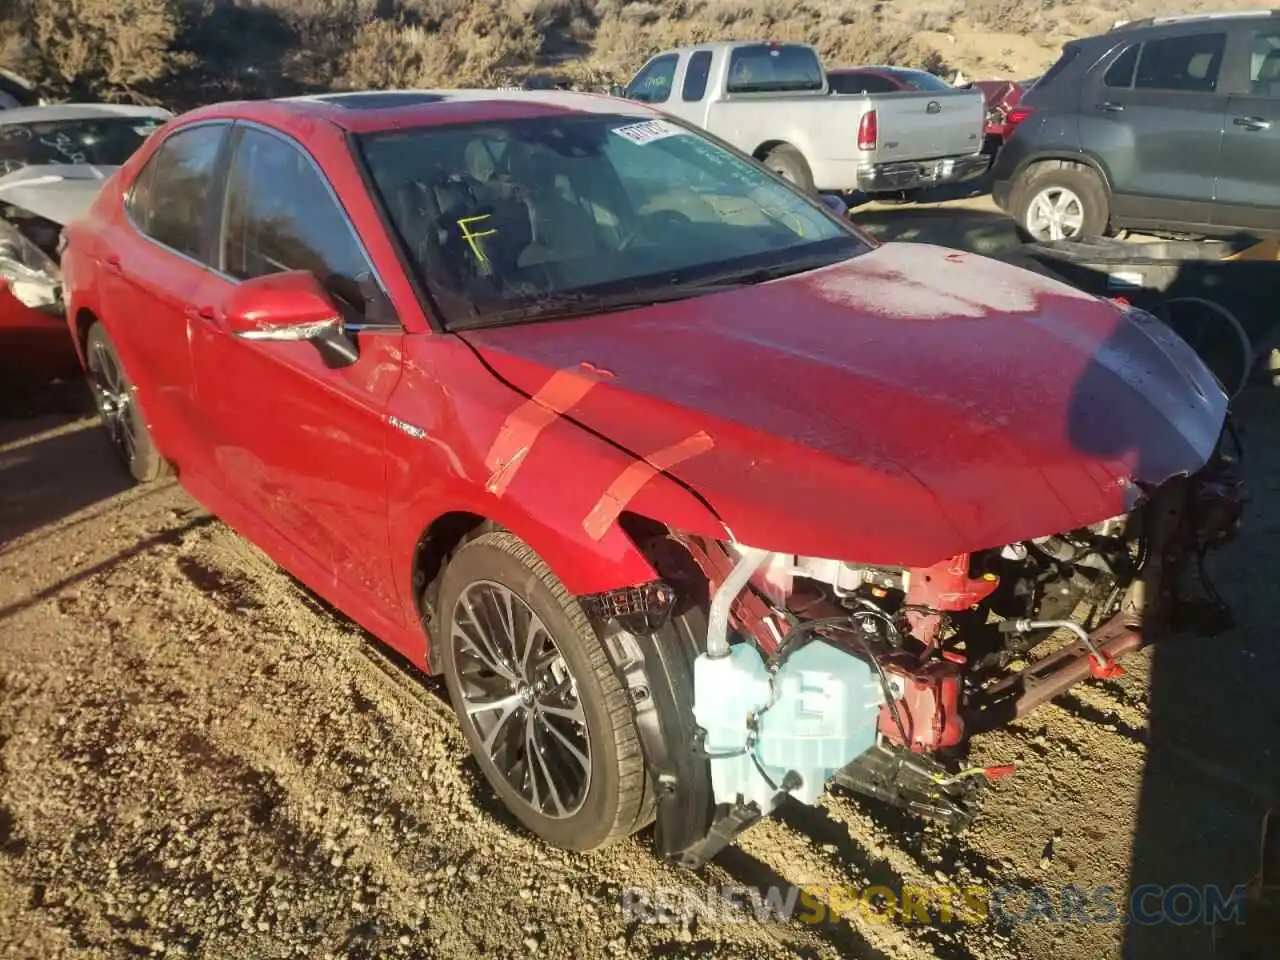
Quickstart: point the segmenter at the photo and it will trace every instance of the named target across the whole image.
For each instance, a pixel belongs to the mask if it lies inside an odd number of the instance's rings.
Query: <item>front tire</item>
[[[1109,203],[1106,189],[1100,177],[1087,167],[1050,162],[1035,166],[1025,174],[1016,190],[1011,212],[1020,230],[1029,238],[1038,242],[1081,239],[1104,236],[1109,222]]]
[[[113,451],[137,482],[146,483],[155,481],[169,474],[169,466],[156,447],[136,399],[136,392],[125,371],[116,349],[101,323],[94,323],[87,335],[85,349],[88,381],[99,416]]]
[[[651,819],[646,767],[628,697],[593,626],[574,597],[529,546],[510,533],[495,530],[468,542],[454,555],[442,578],[439,604],[443,669],[450,698],[480,769],[506,807],[529,830],[553,846],[579,851],[596,850],[632,834]]]

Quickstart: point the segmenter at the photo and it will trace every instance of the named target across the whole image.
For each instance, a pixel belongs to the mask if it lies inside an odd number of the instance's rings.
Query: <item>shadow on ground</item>
[[[847,198],[852,210],[874,203],[890,203],[907,210],[916,209],[923,205],[927,205],[975,199],[989,195],[991,190],[991,177],[989,172],[969,181],[901,193],[897,195],[878,195],[871,197],[861,193],[856,193]]]
[[[129,476],[116,459],[96,420],[87,418],[73,419],[63,415],[53,414],[22,419],[0,420],[0,489],[5,490],[0,502],[0,546],[126,490],[132,484]]]
[[[1240,541],[1210,558],[1210,570],[1236,615],[1236,627],[1213,639],[1190,636],[1159,645],[1154,652],[1150,691],[1148,743],[1130,869],[1131,892],[1148,891],[1142,906],[1150,913],[1176,914],[1192,905],[1207,905],[1213,887],[1225,898],[1257,870],[1259,828],[1266,808],[1280,802],[1280,730],[1280,650],[1270,629],[1280,618],[1280,592],[1275,585],[1275,572],[1280,568],[1280,391],[1256,386],[1239,398],[1238,415],[1246,429],[1246,478],[1251,496]],[[1196,916],[1193,923],[1129,924],[1125,939],[1125,958],[1210,957],[1212,943],[1208,917]],[[1221,960],[1234,960],[1242,954],[1220,953]],[[1257,960],[1280,953],[1248,954]]]
[[[903,206],[886,208],[880,207],[850,212],[852,222],[882,242],[900,241],[937,244],[989,256],[1000,256],[1011,252],[1023,245],[1013,220],[993,211],[953,208]]]

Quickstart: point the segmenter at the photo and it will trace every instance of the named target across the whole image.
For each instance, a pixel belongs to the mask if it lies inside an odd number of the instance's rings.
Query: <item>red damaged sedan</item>
[[[563,848],[596,849],[653,822],[662,854],[696,866],[787,796],[812,804],[831,783],[958,825],[972,815],[975,788],[1008,769],[966,770],[966,737],[1025,713],[1084,678],[1118,673],[1117,658],[1185,618],[1187,560],[1235,533],[1240,491],[1225,450],[1227,397],[1191,349],[1149,315],[987,259],[927,245],[879,245],[742,154],[642,105],[566,92],[351,93],[209,107],[178,117],[131,158],[70,233],[63,264],[70,323],[111,441],[139,482],[174,472],[191,493],[318,593],[445,684],[481,768],[504,802],[532,832]]]

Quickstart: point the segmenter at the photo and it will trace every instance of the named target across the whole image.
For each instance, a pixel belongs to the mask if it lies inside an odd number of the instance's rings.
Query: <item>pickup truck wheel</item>
[[[1033,240],[1042,242],[1102,236],[1106,231],[1109,219],[1109,206],[1106,189],[1101,180],[1093,171],[1081,166],[1064,166],[1048,163],[1033,168],[1025,175],[1017,189],[1012,211],[1020,229]]]
[[[134,387],[126,374],[115,347],[101,323],[95,323],[89,330],[85,346],[87,377],[98,413],[113,450],[138,483],[154,482],[169,473],[168,465],[155,446],[141,410],[137,404]]]
[[[799,150],[788,144],[779,144],[768,151],[764,156],[762,161],[767,168],[790,182],[806,193],[814,192],[814,183],[811,171],[804,157]]]
[[[494,530],[460,547],[443,574],[440,592],[442,663],[449,695],[481,771],[510,812],[533,833],[554,846],[579,851],[599,849],[633,833],[651,819],[652,798],[647,783],[647,771],[629,699],[596,632],[577,601],[529,546],[510,533]]]

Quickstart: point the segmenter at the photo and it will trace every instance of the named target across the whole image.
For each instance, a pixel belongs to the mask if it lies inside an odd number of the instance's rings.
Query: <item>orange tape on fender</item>
[[[598,381],[573,369],[564,369],[556,372],[537,393],[511,413],[504,422],[485,459],[485,466],[491,473],[485,489],[498,496],[503,495],[540,432],[580,401]]]
[[[714,441],[707,433],[700,431],[686,439],[630,464],[608,487],[583,522],[583,528],[593,540],[600,540],[627,505],[653,476],[714,447]]]

